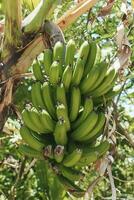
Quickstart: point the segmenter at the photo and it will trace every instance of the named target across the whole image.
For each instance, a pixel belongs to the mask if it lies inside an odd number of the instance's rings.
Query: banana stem
[[[21,46],[22,41],[21,40],[21,2],[20,0],[16,0],[12,1],[13,0],[8,0],[8,3],[6,0],[4,1],[5,11],[5,19],[4,36],[4,42],[3,47],[2,58],[8,57],[9,56],[13,54],[17,48]]]
[[[37,7],[25,18],[22,24],[22,28],[24,29],[24,32],[29,34],[32,33],[36,32],[40,29],[42,25],[44,20],[45,20],[55,7],[58,4],[59,0],[54,0],[56,1],[50,0],[41,0]]]

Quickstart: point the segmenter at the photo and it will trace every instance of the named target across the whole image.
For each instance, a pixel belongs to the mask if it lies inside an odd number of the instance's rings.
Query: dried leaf
[[[96,169],[99,173],[100,176],[103,176],[105,174],[107,167],[109,163],[109,159],[106,157],[105,156],[102,160],[101,158],[97,164],[97,168]]]
[[[89,186],[85,194],[84,200],[89,200],[91,197],[93,191],[98,182],[103,178],[99,176],[99,177],[96,178]]]
[[[99,15],[97,16],[104,16],[108,15],[111,11],[114,4],[114,0],[108,0],[107,5],[103,7],[102,8],[100,11]]]
[[[115,61],[112,65],[114,67],[118,70],[119,70],[119,74],[121,79],[122,79],[124,71],[124,69],[128,67],[129,66],[131,53],[130,44],[128,40],[127,36],[125,32],[125,28],[123,23],[121,24],[117,27],[116,42],[116,43],[118,47],[118,53],[117,57]]]

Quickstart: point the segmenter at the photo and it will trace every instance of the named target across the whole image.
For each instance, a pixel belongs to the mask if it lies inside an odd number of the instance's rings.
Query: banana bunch
[[[31,89],[31,96],[32,102],[22,113],[23,125],[19,131],[25,144],[21,144],[19,148],[19,152],[25,155],[41,159],[46,159],[56,168],[56,172],[60,182],[64,185],[65,189],[75,196],[83,196],[84,191],[77,186],[74,182],[82,179],[83,175],[81,172],[81,168],[92,164],[109,150],[110,144],[106,140],[102,142],[97,146],[95,145],[98,137],[103,134],[106,119],[105,116],[105,111],[100,108],[103,104],[110,100],[119,93],[120,89],[114,89],[115,83],[117,79],[117,70],[114,68],[109,66],[106,62],[101,60],[101,52],[99,46],[94,42],[89,43],[85,40],[77,52],[74,40],[70,40],[66,46],[61,42],[57,42],[53,48],[45,50],[42,65],[38,63],[33,65],[33,72],[36,80]]]

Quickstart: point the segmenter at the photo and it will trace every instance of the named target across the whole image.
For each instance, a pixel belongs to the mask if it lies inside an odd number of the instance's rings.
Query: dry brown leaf
[[[112,65],[114,67],[118,70],[119,70],[120,79],[122,80],[123,78],[124,69],[128,67],[130,63],[131,50],[129,41],[128,40],[127,36],[125,32],[125,27],[123,23],[121,24],[117,27],[116,42],[116,43],[118,47],[118,52],[117,57]]]
[[[114,4],[114,1],[116,0],[108,0],[107,5],[103,7],[102,8],[100,11],[101,12],[97,15],[100,16],[104,16],[108,15],[111,11]]]

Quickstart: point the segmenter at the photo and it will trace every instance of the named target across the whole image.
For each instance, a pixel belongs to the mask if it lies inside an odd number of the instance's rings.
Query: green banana
[[[100,94],[109,86],[110,86],[114,79],[115,77],[116,79],[116,72],[115,68],[111,68],[113,67],[109,68],[109,69],[106,74],[105,78],[103,80],[101,84],[100,82],[100,84],[94,91],[89,94],[95,97],[100,96],[102,96]]]
[[[107,151],[108,151],[110,147],[110,143],[106,140],[102,142],[97,146],[93,148],[93,151],[97,152],[97,157],[99,158],[104,155],[105,155]]]
[[[44,57],[43,62],[44,60],[44,67],[45,73],[48,77],[49,76],[50,70],[50,68],[52,64],[52,50],[50,49],[46,49],[44,53]]]
[[[24,109],[22,113],[22,118],[24,122],[25,125],[32,130],[36,132],[40,132],[42,133],[44,131],[40,125],[39,115],[38,112],[32,111],[32,110],[30,111],[26,109]]]
[[[100,132],[100,129],[101,131],[104,126],[105,122],[105,115],[103,113],[99,113],[98,115],[98,119],[96,123],[95,128],[92,129],[88,134],[81,138],[81,142],[85,141],[87,144],[90,140],[90,139]]]
[[[56,114],[55,113],[55,107],[51,92],[51,87],[49,83],[48,82],[44,82],[42,89],[42,94],[45,105],[47,109],[47,110],[51,116],[53,118],[54,118]]]
[[[97,42],[91,42],[90,45],[90,49],[86,63],[84,73],[84,78],[91,70],[100,60],[101,56],[101,52],[99,46],[95,43]]]
[[[41,151],[45,145],[37,140],[32,134],[32,132],[26,127],[24,126],[20,128],[20,134],[22,138],[25,142],[26,143],[31,147],[34,149],[38,150],[36,151]]]
[[[32,108],[33,109],[29,110],[29,114],[31,119],[38,129],[38,132],[41,133],[48,133],[48,131],[45,126],[42,126],[41,122],[40,118],[41,119],[40,115],[40,111],[39,113],[36,109]],[[50,130],[49,131],[50,133]]]
[[[75,50],[76,50],[75,46],[76,46],[74,41],[71,39],[70,39],[67,44],[66,46],[65,61],[65,66],[72,66],[74,61]]]
[[[63,73],[62,78],[62,82],[64,85],[66,91],[68,91],[69,88],[71,83],[73,72],[72,66],[71,65],[67,65]]]
[[[68,179],[72,181],[78,181],[83,178],[84,174],[79,171],[75,169],[66,167],[62,165],[59,165],[59,169],[60,169],[62,175]]]
[[[116,86],[113,88],[105,94],[105,98],[109,100],[110,99],[111,99],[120,93],[122,89],[122,86],[118,87],[120,86]]]
[[[80,87],[81,93],[84,94],[88,93],[91,89],[92,91],[92,87],[96,82],[99,76],[100,68],[97,66],[93,68],[81,82]]]
[[[79,161],[82,155],[82,150],[77,148],[77,149],[74,150],[74,151],[67,155],[65,157],[63,160],[63,165],[67,167],[71,167],[76,165]]]
[[[56,89],[56,98],[57,102],[64,105],[68,113],[67,105],[67,102],[65,88],[63,84],[64,83],[62,83],[58,85]]]
[[[63,104],[59,104],[56,109],[56,112],[58,120],[60,119],[64,119],[67,131],[71,130],[70,129],[70,120],[69,122],[68,114],[64,105]]]
[[[54,141],[52,137],[51,139],[51,135],[43,134],[38,134],[38,133],[31,130],[30,130],[34,138],[39,141],[39,142],[44,144],[44,146],[46,146],[52,143],[54,143]]]
[[[95,142],[96,143],[97,138],[99,138],[102,134],[103,136],[103,130],[103,129],[99,131],[101,132],[99,132],[87,141],[83,141],[83,144],[88,144],[92,145],[93,143],[93,146]]]
[[[56,43],[53,49],[53,59],[54,61],[58,61],[59,63],[59,70],[60,78],[62,76],[63,66],[65,54],[65,48],[63,43],[59,41],[57,42]]]
[[[42,127],[44,130],[43,134],[44,133],[49,133],[54,131],[55,126],[55,122],[54,121],[46,110],[42,110],[42,112],[40,112],[40,123]]]
[[[80,115],[77,120],[73,123],[72,123],[71,127],[73,130],[77,128],[86,118],[93,109],[93,101],[90,97],[86,97],[85,99],[83,111],[80,113]]]
[[[89,41],[84,41],[79,50],[78,55],[78,60],[80,58],[83,60],[84,66],[85,64],[86,63],[90,48],[90,46],[88,42]],[[83,70],[84,70],[84,69],[83,68]]]
[[[54,132],[54,136],[56,144],[60,145],[64,145],[63,146],[67,144],[68,139],[67,136],[67,132],[65,122],[64,120],[60,119],[56,124],[56,126]]]
[[[77,87],[72,87],[71,93],[70,108],[69,106],[70,111],[69,109],[70,113],[69,111],[69,118],[72,123],[75,119],[76,121],[76,119],[78,115],[81,101],[81,96],[80,89]]]
[[[115,82],[117,79],[117,75],[116,75],[111,84],[106,87],[101,91],[100,92],[96,92],[96,94],[91,94],[95,96],[92,97],[99,97],[103,95],[103,96],[107,93],[114,87],[115,83]]]
[[[87,117],[83,123],[81,124],[73,131],[71,136],[74,140],[81,141],[81,138],[88,134],[93,128],[95,125],[98,119],[98,114],[96,114],[93,110]]]
[[[98,154],[94,151],[93,153],[91,150],[91,153],[89,148],[89,152],[83,152],[82,156],[77,165],[78,167],[82,167],[87,166],[92,163],[96,161],[98,157],[97,156]]]
[[[102,142],[101,141],[99,145],[91,147],[91,145],[87,144],[88,145],[85,144],[79,145],[79,149],[80,147],[83,151],[83,155],[85,155],[91,153],[91,154],[95,152],[97,156],[97,159],[105,154],[107,154],[105,153],[109,150],[110,146],[110,143],[106,140]]]
[[[21,144],[20,146],[19,144],[18,152],[24,155],[29,157],[33,157],[39,159],[44,159],[43,154],[41,151],[38,151],[34,149],[27,145],[23,144]]]
[[[50,145],[46,146],[43,150],[43,154],[45,158],[48,158],[53,159],[54,158],[54,154],[52,145]]]
[[[41,83],[39,82],[37,82],[32,85],[31,96],[32,102],[35,108],[37,109],[41,108],[45,108],[45,105],[43,99],[41,89],[42,91],[41,87]]]
[[[99,68],[99,76],[97,80],[94,84],[95,85],[92,85],[91,91],[92,91],[98,87],[103,80],[107,72],[108,64],[109,63],[107,63],[103,61],[101,62],[96,66]]]
[[[42,71],[41,66],[39,63],[35,63],[34,65],[33,63],[33,73],[36,79],[36,80],[41,81],[45,80],[44,79]]]
[[[49,81],[53,86],[54,84],[54,86],[58,84],[59,80],[60,70],[60,66],[59,62],[55,61],[54,61],[51,66],[50,68],[49,75]]]
[[[80,82],[82,78],[84,70],[84,63],[82,59],[80,58],[78,58],[76,64],[74,68],[74,70],[72,78],[71,85],[75,85],[75,86],[79,85]]]
[[[79,192],[79,197],[80,197],[84,196],[85,192],[85,191],[80,188],[72,182],[72,181],[61,175],[58,175],[58,179],[62,186],[64,186],[64,189],[69,192],[73,195],[74,194],[78,194]]]
[[[58,145],[57,145],[54,150],[54,157],[57,163],[61,163],[64,157],[65,150],[64,146]]]

